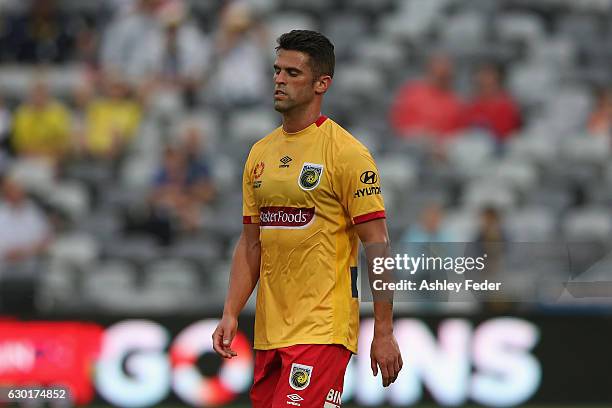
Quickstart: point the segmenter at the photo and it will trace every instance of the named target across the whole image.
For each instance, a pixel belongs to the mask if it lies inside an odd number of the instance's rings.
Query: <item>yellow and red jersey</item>
[[[359,308],[356,279],[357,273],[358,238],[355,231],[354,224],[385,217],[384,207],[377,167],[366,147],[331,119],[322,116],[314,123],[297,133],[287,133],[280,127],[256,143],[252,148],[245,166],[243,178],[243,223],[260,223],[261,255],[260,276],[257,296],[255,326],[255,348],[265,350],[300,344],[341,344],[353,352],[357,352]]]

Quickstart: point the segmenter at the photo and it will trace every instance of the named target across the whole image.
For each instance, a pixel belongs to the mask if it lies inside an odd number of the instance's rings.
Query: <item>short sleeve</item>
[[[385,217],[385,211],[380,182],[379,172],[371,155],[365,147],[359,144],[354,144],[341,149],[336,162],[334,174],[334,188],[339,199],[354,224],[357,224]]]
[[[259,223],[259,211],[256,202],[253,185],[253,170],[251,165],[250,154],[244,166],[243,179],[243,184],[242,188],[243,192],[243,224]]]

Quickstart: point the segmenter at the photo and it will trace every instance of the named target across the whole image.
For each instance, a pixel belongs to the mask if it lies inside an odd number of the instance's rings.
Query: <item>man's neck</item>
[[[306,128],[316,121],[321,116],[320,109],[320,104],[318,104],[301,111],[287,112],[283,113],[282,126],[283,130],[288,133],[295,133],[300,131]]]

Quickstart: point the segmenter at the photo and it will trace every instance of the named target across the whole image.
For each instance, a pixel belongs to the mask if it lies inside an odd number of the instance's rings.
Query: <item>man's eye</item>
[[[290,71],[289,74],[290,76],[295,77],[299,74],[298,73],[294,71]]]

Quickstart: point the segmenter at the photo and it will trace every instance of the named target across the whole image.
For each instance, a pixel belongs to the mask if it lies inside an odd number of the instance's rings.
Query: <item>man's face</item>
[[[275,110],[282,113],[287,112],[297,107],[308,105],[315,97],[315,83],[312,70],[309,63],[309,55],[298,51],[279,49],[274,65],[274,104]]]
[[[436,55],[431,58],[428,63],[428,74],[435,84],[440,87],[445,88],[450,86],[453,78],[453,65],[451,60],[447,55],[439,54],[441,55]]]

